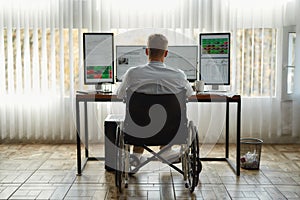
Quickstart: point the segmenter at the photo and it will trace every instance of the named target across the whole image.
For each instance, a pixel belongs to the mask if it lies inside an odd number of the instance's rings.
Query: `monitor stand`
[[[112,93],[112,84],[110,83],[97,83],[99,84],[95,85],[95,91],[98,93]]]
[[[211,85],[211,90],[208,91],[211,92],[228,92],[225,90],[220,90],[220,86],[219,88],[220,85]]]
[[[219,85],[212,85],[212,86],[211,90],[214,91],[218,91],[219,89]]]

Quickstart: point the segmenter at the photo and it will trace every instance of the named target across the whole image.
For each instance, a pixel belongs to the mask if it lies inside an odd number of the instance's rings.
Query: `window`
[[[292,100],[292,98],[294,87],[294,79],[295,61],[296,41],[296,26],[287,26],[283,28],[282,43],[282,72],[281,93],[281,99],[284,101],[288,101]]]
[[[62,86],[60,82],[60,76],[62,73],[60,66],[61,59],[60,54],[60,45],[62,41],[60,41],[60,33],[59,29],[56,29],[51,33],[50,29],[46,29],[44,33],[40,28],[35,32],[31,28],[26,34],[24,29],[20,29],[19,36],[19,43],[17,37],[18,33],[16,29],[12,29],[11,35],[12,47],[9,47],[8,40],[10,40],[7,30],[4,30],[4,43],[5,61],[6,81],[5,79],[6,90],[10,87],[18,88],[17,84],[21,84],[21,90],[25,90],[26,85],[29,85],[30,90],[38,85],[38,89],[43,83],[48,90],[53,89],[52,86],[55,86],[55,90],[58,92]],[[72,29],[73,49],[73,60],[70,61],[69,51],[69,29],[63,29],[62,33],[63,37],[63,61],[64,65],[63,74],[64,74],[63,78],[64,94],[68,96],[70,89],[70,81],[74,81],[74,87],[79,89],[79,68],[81,67],[79,61],[79,46],[78,29]],[[12,72],[10,72],[8,65],[9,53],[13,55],[13,62]],[[74,69],[73,70],[74,80],[70,80],[70,63],[73,62]],[[17,80],[17,74],[21,74],[22,82]],[[25,69],[25,62],[30,63],[29,68]],[[21,58],[17,58],[18,51],[21,51]],[[43,71],[45,69],[47,77],[43,77]],[[52,35],[54,38],[53,45],[51,39]],[[36,60],[34,60],[36,56],[34,55],[39,55]],[[11,76],[7,76],[8,72],[13,76]],[[10,77],[13,77],[13,80],[8,80]],[[55,74],[54,80],[51,75]],[[28,44],[29,48],[25,48]],[[51,66],[55,66],[54,70]],[[52,60],[54,57],[54,63]],[[28,73],[30,77],[27,77]]]
[[[294,32],[290,32],[288,35],[288,57],[287,74],[287,94],[291,94],[293,93],[294,85],[294,77],[295,59],[296,41],[296,33]]]
[[[237,92],[243,96],[255,97],[268,96],[276,96],[276,78],[277,60],[276,56],[277,52],[276,44],[277,30],[270,28],[258,28],[256,29],[241,29],[237,31],[236,44],[236,80],[232,81],[236,83]]]

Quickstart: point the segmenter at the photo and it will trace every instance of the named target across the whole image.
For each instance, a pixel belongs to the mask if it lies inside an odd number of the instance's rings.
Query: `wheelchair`
[[[116,138],[115,142],[116,148],[115,184],[119,192],[128,187],[129,177],[136,173],[142,167],[151,161],[158,160],[168,165],[183,175],[185,186],[192,193],[198,184],[199,179],[199,175],[202,169],[202,165],[199,156],[199,149],[198,132],[196,127],[192,121],[188,121],[186,111],[186,105],[187,101],[186,94],[186,90],[182,89],[179,93],[155,94],[148,94],[132,91],[127,88],[125,101],[126,105],[125,118],[124,122],[119,123],[116,130]],[[132,169],[131,161],[137,159],[130,152],[130,145],[141,146],[153,156],[140,163]],[[181,169],[173,163],[160,155],[174,145],[180,146],[180,155]],[[163,148],[156,152],[151,149],[150,146],[163,146]]]

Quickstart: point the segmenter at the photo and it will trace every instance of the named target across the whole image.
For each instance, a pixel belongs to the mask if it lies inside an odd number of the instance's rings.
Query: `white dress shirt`
[[[182,70],[177,69],[166,66],[164,63],[157,61],[152,61],[146,64],[128,69],[123,78],[121,84],[117,90],[117,94],[118,98],[124,98],[126,94],[126,89],[129,88],[134,91],[141,92],[147,94],[159,94],[170,93],[170,89],[172,93],[177,93],[184,88],[186,89],[186,93],[187,97],[193,95],[193,90],[190,84],[187,80],[186,76]],[[154,83],[165,87],[143,87],[141,90],[141,87],[152,83]]]

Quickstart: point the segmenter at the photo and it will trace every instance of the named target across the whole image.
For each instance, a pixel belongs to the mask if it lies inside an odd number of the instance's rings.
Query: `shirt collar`
[[[150,61],[148,64],[151,66],[156,66],[165,67],[165,64],[163,62],[157,61]]]

